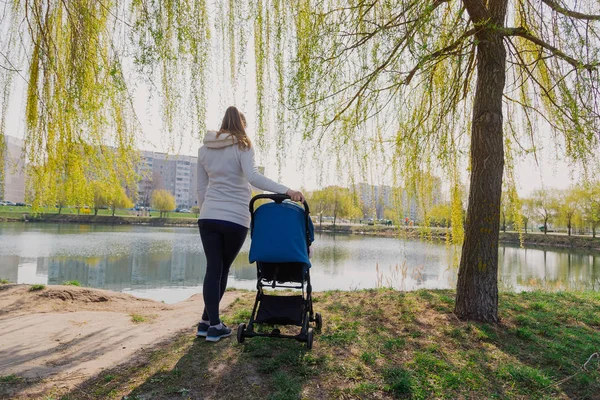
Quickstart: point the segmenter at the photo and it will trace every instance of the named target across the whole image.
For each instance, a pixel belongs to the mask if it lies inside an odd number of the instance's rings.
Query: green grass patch
[[[1,376],[0,377],[0,383],[11,384],[18,383],[22,381],[23,379],[22,377],[12,374],[11,375]]]
[[[0,279],[0,284],[9,284],[10,282],[9,280],[5,279]]]
[[[75,286],[80,287],[82,286],[80,282],[76,280],[69,280],[71,281],[66,281],[62,282],[62,285]]]
[[[368,352],[366,351],[362,353],[360,357],[362,361],[366,364],[371,365],[375,364],[376,358],[377,360],[377,355],[371,352]]]
[[[224,398],[265,399],[345,398],[352,399],[388,398],[441,399],[473,398],[532,399],[571,398],[592,399],[600,392],[600,372],[595,361],[585,370],[581,367],[591,354],[599,350],[600,332],[596,315],[600,306],[600,293],[557,293],[539,292],[500,294],[500,325],[460,321],[441,309],[452,306],[454,293],[448,290],[405,293],[389,290],[368,290],[348,292],[335,291],[315,294],[314,310],[323,314],[324,325],[321,333],[315,335],[313,349],[309,351],[302,343],[292,340],[253,337],[238,345],[233,335],[214,344],[195,338],[192,332],[180,334],[172,341],[145,352],[136,365],[105,371],[70,393],[65,389],[58,394],[75,398],[85,392],[90,399],[123,398],[202,398],[213,392]],[[244,292],[221,315],[235,329],[238,322],[247,322],[255,297],[254,292]],[[298,334],[299,327],[279,327],[285,334]],[[11,397],[2,391],[6,385],[0,385],[0,397]],[[263,327],[260,331],[269,332],[274,327]]]
[[[414,381],[411,373],[402,367],[393,367],[395,368],[390,368],[383,371],[384,380],[386,384],[385,390],[391,392],[396,397],[410,397],[413,392]]]
[[[149,320],[149,318],[143,315],[137,314],[130,314],[131,321],[134,323],[141,323],[148,322]]]
[[[29,290],[30,291],[40,291],[44,289],[45,289],[46,285],[42,284],[34,284],[33,286],[32,284]]]

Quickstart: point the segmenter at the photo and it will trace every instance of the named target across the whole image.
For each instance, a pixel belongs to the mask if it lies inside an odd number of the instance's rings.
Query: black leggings
[[[240,225],[229,223],[221,223],[212,221],[200,220],[198,222],[202,242],[207,261],[207,267],[203,285],[203,295],[205,306],[202,316],[202,320],[209,320],[211,325],[216,325],[220,323],[219,312],[219,303],[226,289],[229,270],[231,265],[238,254],[245,240],[248,229]]]

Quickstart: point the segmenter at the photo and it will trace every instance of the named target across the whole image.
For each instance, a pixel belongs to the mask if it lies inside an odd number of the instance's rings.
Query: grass
[[[130,313],[131,322],[136,323],[143,323],[150,322],[156,318],[156,315],[144,315],[132,313],[131,315]]]
[[[62,285],[74,286],[81,287],[82,285],[79,281],[75,280],[69,280],[71,281],[66,281],[62,282]]]
[[[324,323],[322,333],[315,336],[314,350],[308,351],[303,344],[291,340],[252,338],[240,346],[233,337],[213,344],[193,338],[193,332],[178,335],[168,342],[144,351],[136,363],[108,370],[68,393],[57,389],[48,395],[63,399],[76,398],[83,392],[86,399],[125,398],[195,398],[214,397],[237,398],[242,392],[245,399],[359,399],[382,398],[445,399],[466,398],[535,399],[567,398],[596,399],[600,389],[600,366],[596,359],[589,363],[586,371],[582,367],[590,355],[600,350],[600,293],[555,293],[535,292],[516,294],[501,294],[500,303],[501,324],[495,325],[459,321],[451,312],[454,295],[452,291],[425,291],[406,293],[390,290],[315,293],[315,309],[323,314]],[[247,320],[254,298],[254,293],[243,293],[225,312],[222,319],[231,327]]]
[[[24,379],[23,378],[19,376],[12,374],[11,375],[1,376],[0,377],[0,383],[8,384],[12,384],[20,382]]]
[[[42,284],[34,284],[30,287],[29,291],[40,291],[44,289],[45,289],[46,285]]]
[[[23,214],[28,214],[32,212],[31,207],[4,206],[0,206],[0,216],[21,218]],[[197,219],[199,214],[193,213],[188,213],[171,212],[163,214],[163,218],[176,218]],[[128,217],[137,217],[141,213],[130,209],[117,209],[115,212],[115,216]],[[63,208],[61,211],[61,215],[89,215],[94,216],[94,210],[91,209],[90,213],[77,212],[77,208]],[[58,209],[53,207],[47,207],[42,209],[42,214],[58,214]],[[112,210],[108,209],[99,209],[97,215],[98,216],[112,216]],[[149,216],[153,218],[157,218],[160,216],[160,212],[156,211],[150,211]]]
[[[134,323],[142,323],[147,321],[147,318],[142,315],[136,314],[130,314],[131,320]]]
[[[0,284],[9,284],[10,282],[9,280],[5,279],[0,279]]]

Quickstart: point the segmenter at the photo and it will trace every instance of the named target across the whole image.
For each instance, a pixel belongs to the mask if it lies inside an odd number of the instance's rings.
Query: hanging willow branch
[[[136,147],[144,138],[133,105],[135,80],[147,83],[160,100],[164,131],[174,151],[176,140],[189,133],[201,139],[208,120],[217,120],[207,114],[207,98],[218,91],[222,103],[230,101],[226,94],[240,95],[240,81],[251,75],[256,83],[256,133],[258,146],[267,154],[276,150],[280,172],[295,135],[303,139],[305,148],[324,163],[343,156],[351,157],[345,174],[366,177],[375,173],[416,188],[415,182],[434,173],[444,175],[450,183],[456,226],[462,217],[462,188],[469,137],[478,43],[487,38],[481,32],[502,31],[508,52],[507,118],[516,148],[535,148],[537,120],[546,120],[572,160],[587,162],[598,144],[598,70],[599,54],[598,7],[587,1],[568,5],[556,0],[512,0],[507,14],[514,18],[506,27],[492,25],[490,7],[502,2],[471,0],[351,0],[347,2],[312,0],[263,0],[218,2],[158,0],[71,1],[17,0],[5,6],[7,33],[0,40],[0,83],[3,88],[2,117],[5,121],[10,88],[20,73],[27,82],[25,111],[27,156],[31,179],[29,191],[37,206],[60,203],[91,204],[95,188],[103,182],[135,192]],[[243,74],[245,64],[254,65],[254,74]],[[25,53],[13,52],[13,47],[26,49]],[[377,173],[363,169],[381,168]],[[364,161],[376,158],[382,163]]]

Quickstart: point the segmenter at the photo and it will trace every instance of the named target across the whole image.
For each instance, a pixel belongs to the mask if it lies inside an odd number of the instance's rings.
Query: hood
[[[218,136],[216,131],[207,131],[204,137],[203,142],[204,146],[211,148],[221,148],[233,145],[237,143],[238,141],[236,137],[228,133],[223,133]]]

